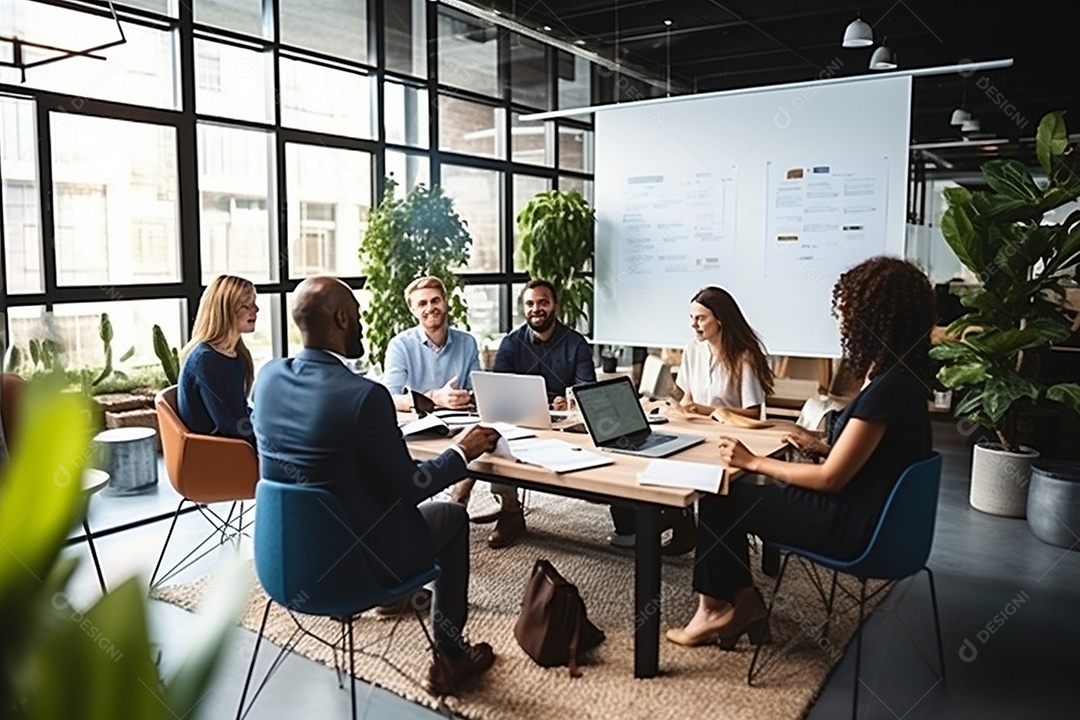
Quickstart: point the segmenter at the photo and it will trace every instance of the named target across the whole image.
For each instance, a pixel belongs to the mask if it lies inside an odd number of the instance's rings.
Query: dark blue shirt
[[[565,396],[567,388],[578,384],[596,381],[591,348],[584,337],[564,324],[557,321],[553,335],[547,342],[539,342],[531,328],[526,324],[509,333],[502,341],[497,353],[493,370],[499,372],[540,375],[544,377],[549,401],[558,396]]]
[[[185,358],[178,380],[178,408],[181,419],[190,431],[197,433],[244,439],[254,443],[250,419],[250,413],[245,394],[246,364],[242,356],[229,357],[218,352],[206,343],[199,343]]]

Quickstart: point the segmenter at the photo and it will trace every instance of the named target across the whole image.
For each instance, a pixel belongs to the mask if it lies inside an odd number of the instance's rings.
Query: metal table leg
[[[637,506],[637,516],[635,554],[635,631],[634,678],[653,678],[658,674],[661,597],[661,565],[660,510],[658,506],[642,503]]]

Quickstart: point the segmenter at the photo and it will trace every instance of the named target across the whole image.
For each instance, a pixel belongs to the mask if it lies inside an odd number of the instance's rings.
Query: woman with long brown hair
[[[730,483],[728,495],[705,495],[699,502],[699,525],[708,531],[699,533],[693,584],[699,598],[697,610],[685,627],[668,630],[667,639],[681,645],[701,645],[719,639],[722,648],[731,649],[745,632],[753,644],[769,638],[766,607],[750,578],[747,532],[763,539],[837,557],[855,557],[863,550],[891,490],[905,468],[933,452],[928,411],[929,334],[936,321],[933,289],[924,273],[904,260],[877,256],[843,273],[833,288],[833,304],[845,358],[864,383],[862,390],[843,411],[825,442],[802,432],[787,437],[787,442],[818,457],[818,463],[794,463],[754,455],[737,438],[720,438],[720,459],[725,465],[778,479],[775,484]]]
[[[682,407],[690,413],[710,415],[719,409],[754,418],[759,417],[766,395],[772,390],[773,376],[761,341],[730,294],[722,288],[711,286],[699,291],[690,302],[690,319],[695,338],[686,346],[676,384],[683,392]]]
[[[255,288],[250,281],[236,276],[222,275],[212,280],[202,296],[190,340],[181,351],[181,367],[178,383],[178,411],[185,424],[192,432],[245,439],[254,443],[247,400],[253,383],[254,371],[251,355],[241,336],[254,331],[258,312]]]

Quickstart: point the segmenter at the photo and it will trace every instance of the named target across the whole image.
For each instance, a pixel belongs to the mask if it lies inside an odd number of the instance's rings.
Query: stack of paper
[[[636,477],[639,485],[650,485],[693,490],[712,493],[718,493],[722,485],[723,471],[722,466],[674,460],[658,459],[653,461]]]
[[[540,466],[557,473],[563,473],[611,464],[613,459],[584,450],[576,445],[560,440],[550,439],[526,438],[507,443],[501,439],[495,453],[504,457],[516,459],[517,461]]]

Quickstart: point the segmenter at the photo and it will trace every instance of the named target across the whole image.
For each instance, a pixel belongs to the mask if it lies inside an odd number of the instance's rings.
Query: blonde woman
[[[253,381],[253,360],[241,337],[254,331],[258,310],[254,285],[249,281],[235,276],[223,275],[212,280],[201,298],[190,342],[182,349],[178,389],[178,408],[182,420],[192,432],[244,439],[254,443],[247,400]]]

